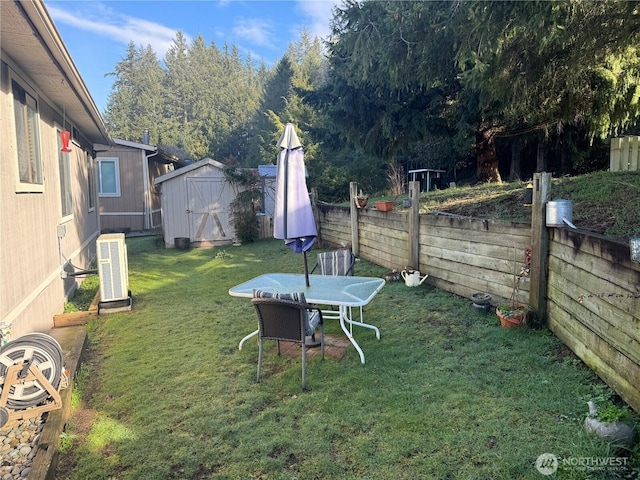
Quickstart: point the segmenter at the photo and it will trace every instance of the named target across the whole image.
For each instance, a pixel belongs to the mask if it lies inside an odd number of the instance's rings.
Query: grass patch
[[[566,198],[573,201],[573,222],[578,228],[607,236],[626,242],[630,236],[640,234],[640,220],[637,213],[640,209],[640,171],[624,172],[596,172],[579,176],[555,178],[552,181],[551,194],[552,199]],[[420,205],[420,213],[444,212],[484,219],[498,219],[517,222],[531,223],[531,208],[524,206],[525,192],[528,181],[471,185],[450,189],[436,190],[421,194]],[[396,208],[402,210],[401,201],[407,195],[397,198]]]
[[[64,309],[64,313],[83,311],[87,311],[93,300],[99,288],[99,279],[98,275],[92,275],[87,277],[79,287],[75,291],[67,303],[65,303]]]
[[[366,320],[381,329],[381,341],[370,330],[353,328],[367,359],[364,367],[352,347],[341,360],[310,358],[307,367],[308,392],[300,390],[300,358],[278,357],[271,343],[264,355],[262,384],[255,384],[258,343],[250,341],[238,352],[238,341],[256,327],[256,317],[248,299],[229,297],[228,288],[265,272],[302,272],[302,256],[289,251],[280,240],[266,240],[231,248],[221,257],[218,249],[165,250],[156,246],[152,238],[128,239],[130,285],[135,303],[132,311],[107,315],[91,325],[87,363],[90,369],[82,403],[94,412],[93,421],[71,433],[79,437],[62,457],[56,479],[116,478],[123,479],[292,479],[340,478],[351,479],[540,479],[534,463],[540,454],[550,452],[564,458],[625,456],[636,469],[639,461],[631,452],[612,452],[606,443],[587,436],[582,429],[588,399],[601,382],[547,330],[502,329],[495,314],[484,315],[471,307],[471,301],[427,286],[409,289],[401,282],[388,283],[365,310]],[[580,472],[570,468],[554,478],[614,479],[610,471]],[[357,276],[382,276],[387,270],[360,260],[356,265]],[[343,335],[337,322],[328,322],[326,332]]]

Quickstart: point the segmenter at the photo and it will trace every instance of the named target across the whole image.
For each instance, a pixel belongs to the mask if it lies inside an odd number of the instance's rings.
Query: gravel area
[[[31,471],[32,464],[38,449],[38,445],[42,429],[45,423],[43,415],[39,417],[25,420],[12,428],[0,430],[0,454],[2,458],[0,465],[0,480],[13,480],[26,479]]]

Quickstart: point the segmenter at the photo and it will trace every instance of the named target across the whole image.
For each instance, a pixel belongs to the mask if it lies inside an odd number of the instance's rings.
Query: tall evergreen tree
[[[105,112],[105,121],[112,135],[117,138],[140,142],[145,128],[150,130],[150,141],[157,142],[161,133],[156,127],[162,123],[163,117],[163,89],[162,85],[163,71],[152,47],[136,48],[134,44],[130,43],[127,49],[127,54],[116,66],[115,71],[109,74],[115,77]]]
[[[398,1],[364,2],[348,1],[337,13],[331,51],[334,98],[340,102],[339,92],[350,90],[370,108],[371,117],[358,128],[361,144],[370,151],[381,155],[383,148],[393,148],[448,130],[461,155],[475,148],[479,178],[487,180],[500,180],[494,138],[539,129],[546,131],[563,124],[582,124],[591,135],[607,135],[638,120],[638,102],[633,100],[638,84],[638,3],[608,0],[597,2],[580,1],[560,2],[492,2],[465,0],[456,2],[418,2]],[[343,101],[333,109],[351,111],[353,106]],[[333,116],[334,120],[348,123],[343,117]]]

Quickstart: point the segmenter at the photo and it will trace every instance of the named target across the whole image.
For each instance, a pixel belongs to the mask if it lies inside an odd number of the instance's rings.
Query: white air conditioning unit
[[[101,302],[109,302],[129,299],[127,252],[124,233],[116,233],[114,234],[103,234],[98,237],[97,242],[97,252]]]

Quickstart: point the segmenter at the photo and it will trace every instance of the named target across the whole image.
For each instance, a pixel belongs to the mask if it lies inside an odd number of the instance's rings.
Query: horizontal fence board
[[[554,232],[550,255],[557,257],[565,263],[570,264],[590,272],[626,292],[640,295],[640,268],[630,262],[629,246],[596,237],[591,237],[571,232],[564,232]]]
[[[465,286],[457,283],[450,282],[441,278],[437,277],[430,277],[424,282],[437,288],[454,294],[464,298],[470,298],[473,293],[477,293],[478,290],[471,288]]]
[[[551,331],[613,389],[636,411],[640,411],[640,391],[638,387],[640,383],[640,367],[602,340],[593,332],[585,327],[579,322],[573,321],[566,311],[558,308],[550,301],[549,306],[549,317],[548,325]]]
[[[450,262],[446,262],[439,259],[433,258],[423,270],[427,274],[454,284],[459,284],[476,292],[488,293],[495,297],[493,303],[501,303],[510,298],[512,294],[513,288],[512,277],[506,277],[498,272],[471,266],[466,266],[460,265],[458,269]],[[522,278],[521,285],[517,300],[526,304],[528,298],[529,282],[529,278]]]
[[[618,328],[639,329],[640,319],[633,317],[633,313],[640,313],[640,299],[634,294],[611,285],[610,283],[587,270],[582,269],[568,263],[562,262],[556,257],[550,257],[549,266],[549,275],[554,274],[562,281],[566,281],[576,286],[571,300],[580,304],[592,305],[597,308],[601,317],[606,318]]]
[[[425,254],[434,257],[440,257],[466,264],[481,266],[506,273],[512,275],[524,263],[524,248],[514,250],[512,246],[508,247],[488,243],[484,243],[484,239],[478,239],[477,241],[465,240],[463,241],[438,237],[432,237],[428,243],[421,244],[421,251],[424,250]]]
[[[475,240],[475,238],[483,238],[485,243],[491,243],[504,246],[522,248],[531,244],[531,228],[516,227],[506,228],[505,224],[488,223],[486,228],[469,228],[475,224],[468,221],[463,223],[458,221],[455,224],[439,222],[435,223],[424,222],[421,216],[420,231],[421,243],[423,242],[422,238],[437,237],[448,238],[454,240]],[[482,222],[478,219],[477,223]]]
[[[638,321],[629,315],[626,315],[600,299],[594,298],[589,300],[575,301],[580,297],[582,289],[569,280],[554,273],[550,273],[549,280],[549,289],[553,303],[571,316],[571,321],[581,323],[635,362],[640,364],[640,330],[638,330]]]

